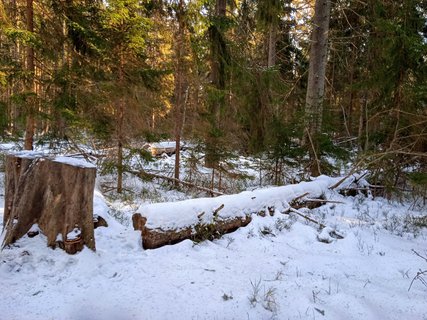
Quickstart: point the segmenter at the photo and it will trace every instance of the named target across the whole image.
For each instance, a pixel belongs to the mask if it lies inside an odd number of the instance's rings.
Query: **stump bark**
[[[47,245],[54,248],[58,246],[62,248],[68,253],[73,254],[81,250],[84,245],[95,251],[93,211],[93,192],[95,184],[96,168],[81,161],[80,162],[70,158],[56,159],[40,156],[32,153],[6,155],[5,196],[4,218],[3,220],[5,235],[2,247],[13,243],[30,231],[31,227],[37,223],[40,230],[47,238]]]

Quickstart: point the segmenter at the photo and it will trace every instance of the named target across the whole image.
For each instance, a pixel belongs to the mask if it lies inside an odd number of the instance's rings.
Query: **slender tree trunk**
[[[123,118],[123,101],[121,97],[118,106],[118,136],[117,163],[117,170],[118,174],[117,181],[117,193],[121,193],[123,188],[123,138],[122,134]]]
[[[349,136],[352,136],[353,132],[354,124],[352,123],[356,120],[353,119],[353,115],[354,109],[353,111],[355,100],[355,91],[353,87],[353,86],[355,79],[355,64],[357,60],[357,54],[353,51],[351,56],[350,77],[350,81],[349,85],[350,89],[349,92],[349,101],[347,107],[348,111],[347,112],[348,126]]]
[[[175,143],[176,141],[175,150],[175,155],[174,174],[174,178],[178,180],[175,181],[175,187],[179,187],[180,171],[180,150],[181,136],[179,133],[175,132]]]
[[[64,68],[68,64],[67,53],[69,51],[67,47],[67,43],[65,40],[67,36],[67,29],[65,17],[63,17],[61,22],[62,28],[62,50],[60,58],[58,62],[57,68]],[[65,130],[65,122],[61,110],[57,110],[56,111],[54,107],[52,111],[55,117],[55,123],[54,125],[55,133],[58,137],[62,139],[66,137]],[[71,89],[71,84],[67,83],[66,85],[60,86],[56,88],[58,92],[64,93],[68,91],[72,94]]]
[[[175,185],[177,187],[179,186],[180,172],[180,150],[181,138],[183,123],[183,112],[185,100],[185,51],[185,32],[184,9],[184,1],[180,0],[178,9],[176,13],[178,22],[177,40],[176,47],[176,60],[177,64],[176,68],[175,83],[175,137],[176,144],[175,151],[175,164],[174,171]]]
[[[211,81],[215,91],[214,96],[209,103],[209,115],[210,127],[206,141],[205,166],[213,168],[218,164],[219,160],[218,151],[219,147],[218,136],[220,132],[220,111],[225,102],[223,95],[222,97],[225,87],[225,53],[226,49],[223,37],[223,29],[221,22],[226,16],[226,0],[216,0],[215,9],[215,23],[209,27],[209,33],[211,45],[210,51]]]
[[[117,180],[117,192],[121,194],[123,187],[123,133],[124,111],[124,98],[120,96],[117,106],[117,148],[118,146],[117,153],[117,171],[118,175]],[[123,70],[123,66],[124,62],[122,53],[120,53],[119,77],[120,88],[123,88],[124,77]]]
[[[12,135],[16,134],[17,126],[17,120],[19,115],[19,111],[17,109],[16,103],[10,100],[9,104],[11,109],[10,131]],[[18,10],[17,7],[16,0],[12,0],[11,3],[13,13],[11,18],[13,26],[17,26],[19,22]],[[19,42],[16,42],[13,47],[12,56],[15,61],[21,61],[21,46]],[[22,89],[22,83],[14,83],[10,84],[11,88],[11,96]]]
[[[225,17],[226,15],[226,7],[227,1],[225,0],[217,0],[215,8],[216,14],[219,17]]]
[[[331,0],[316,0],[311,39],[309,70],[307,91],[305,109],[306,116],[305,123],[306,132],[305,143],[310,143],[309,149],[312,161],[318,153],[319,155],[319,145],[317,137],[321,133],[322,119],[323,103],[325,87],[325,77],[327,58],[327,51]],[[315,163],[311,168],[311,174],[315,176],[319,175],[319,163]],[[311,135],[311,139],[308,139]]]
[[[268,58],[267,67],[273,67],[276,63],[276,53],[277,33],[277,26],[275,23],[271,23],[269,28],[268,37]]]
[[[33,150],[33,143],[35,127],[34,112],[35,114],[35,100],[32,96],[31,99],[27,99],[27,103],[29,103],[26,118],[26,126],[25,135],[24,150]],[[27,81],[27,91],[30,92],[35,93],[34,71],[35,71],[34,58],[34,50],[32,45],[27,45],[27,63],[26,67],[28,74],[29,79]],[[33,0],[27,0],[26,13],[26,19],[27,17],[26,26],[28,32],[33,33],[34,31],[33,4]]]
[[[154,109],[152,109],[151,117],[150,122],[150,126],[151,130],[155,130],[157,124],[156,119],[157,121],[156,116],[156,110]]]
[[[390,116],[395,119],[395,126],[392,139],[391,140],[389,147],[389,149],[392,149],[394,144],[397,142],[398,138],[398,131],[400,124],[401,107],[402,93],[402,84],[404,81],[405,76],[405,72],[402,70],[400,70],[399,75],[395,88],[395,90],[393,98],[393,105],[394,107]]]
[[[0,99],[6,103],[6,107],[5,114],[6,118],[4,122],[4,120],[0,120],[0,126],[2,126],[1,130],[6,129],[11,131],[12,118],[11,97],[13,93],[12,87],[8,81],[5,86],[4,90],[0,90]],[[0,53],[3,54],[3,52],[13,58],[14,52],[14,47],[9,48],[5,45],[6,41],[6,36],[2,33],[0,33]],[[6,13],[5,5],[0,1],[0,19],[2,27],[9,26],[11,25],[11,20],[10,22]],[[12,4],[13,4],[11,0],[10,16],[13,17],[14,15],[14,10]]]
[[[359,126],[358,131],[359,151],[367,151],[369,147],[369,142],[368,109],[368,93],[366,89],[363,92],[361,99],[360,105]]]

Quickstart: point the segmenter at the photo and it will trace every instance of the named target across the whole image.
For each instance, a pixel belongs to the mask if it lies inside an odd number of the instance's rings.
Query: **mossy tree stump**
[[[40,230],[47,238],[47,244],[51,247],[61,247],[68,253],[73,254],[81,250],[84,245],[95,251],[93,212],[93,196],[96,174],[96,167],[84,161],[70,158],[51,158],[32,152],[6,155],[6,159],[4,225],[5,236],[2,247],[9,245],[28,233],[31,237],[38,233],[31,227],[37,224]]]

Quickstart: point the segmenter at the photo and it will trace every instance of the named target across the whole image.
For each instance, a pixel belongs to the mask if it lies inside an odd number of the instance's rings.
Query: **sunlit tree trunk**
[[[27,99],[28,107],[26,118],[26,126],[25,135],[24,150],[33,150],[33,143],[35,127],[34,112],[35,114],[35,100],[32,96],[31,99]],[[28,73],[27,86],[27,92],[30,93],[35,94],[35,90],[34,73],[35,69],[34,60],[34,50],[31,44],[27,46],[27,61],[26,68]],[[27,0],[26,11],[26,26],[28,32],[33,33],[34,31],[33,4],[33,0]]]
[[[269,67],[273,67],[276,63],[276,53],[277,33],[277,26],[276,24],[272,22],[269,27],[268,38],[268,62],[267,66]]]
[[[184,1],[180,0],[176,14],[178,25],[177,37],[175,49],[176,59],[175,87],[174,91],[175,113],[175,139],[176,143],[175,152],[175,159],[174,176],[176,180],[175,185],[177,187],[179,186],[180,172],[180,154],[181,136],[183,124],[183,112],[185,100],[185,31],[184,8]]]
[[[328,33],[329,29],[330,12],[331,4],[330,0],[316,0],[315,7],[315,11],[313,21],[313,28],[311,36],[311,42],[309,68],[307,91],[306,97],[305,112],[306,116],[305,121],[305,142],[309,149],[313,165],[311,167],[311,174],[315,176],[320,175],[319,152],[319,146],[318,137],[321,132],[323,104],[325,87],[325,76],[327,60]]]

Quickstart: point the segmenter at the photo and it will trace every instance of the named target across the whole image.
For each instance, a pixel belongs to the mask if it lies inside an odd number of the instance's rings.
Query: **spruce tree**
[[[117,161],[116,163],[118,176],[117,181],[117,192],[121,193],[123,188],[122,183],[124,169],[123,158],[123,149],[126,142],[126,132],[125,123],[127,107],[132,96],[132,89],[144,84],[145,69],[148,69],[145,60],[146,39],[150,25],[150,21],[145,16],[145,7],[141,5],[141,2],[136,0],[110,0],[104,12],[102,18],[103,29],[102,31],[105,41],[105,47],[103,55],[103,60],[107,86],[114,90],[109,95],[111,103],[108,107],[111,108],[115,121],[115,136],[117,143]]]

